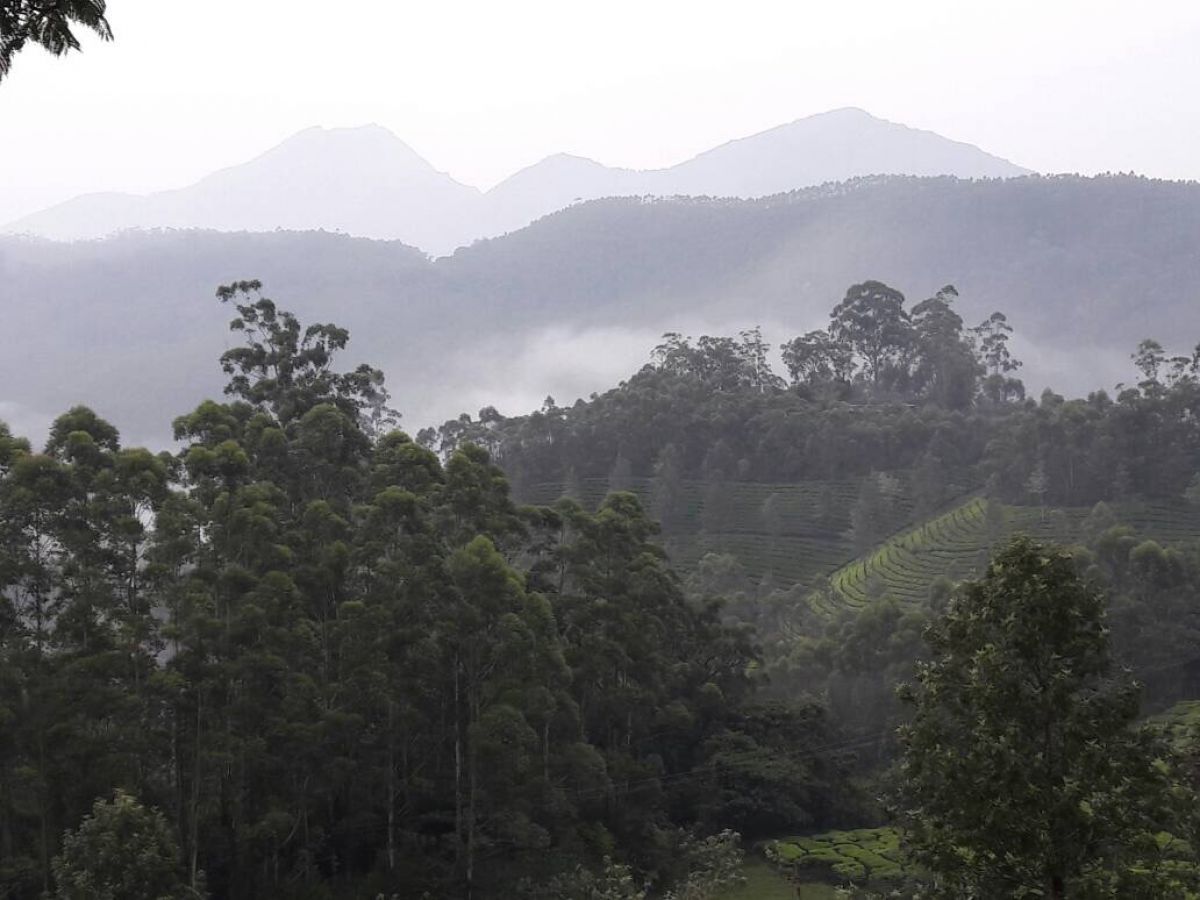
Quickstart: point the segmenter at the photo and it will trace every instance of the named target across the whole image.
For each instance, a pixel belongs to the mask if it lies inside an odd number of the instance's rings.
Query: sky
[[[87,191],[145,192],[183,186],[217,169],[245,161],[306,126],[386,125],[436,167],[482,189],[554,152],[572,152],[612,165],[647,168],[674,164],[719,143],[829,109],[855,105],[881,117],[972,144],[1042,172],[1134,171],[1156,177],[1200,179],[1200,54],[1200,3],[1054,0],[864,2],[609,0],[604,2],[349,0],[109,0],[114,43],[85,39],[84,52],[56,60],[35,47],[22,53],[0,89],[0,223]]]

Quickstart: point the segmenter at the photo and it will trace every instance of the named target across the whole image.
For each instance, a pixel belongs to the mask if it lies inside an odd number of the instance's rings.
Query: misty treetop
[[[559,408],[550,397],[541,411],[508,420],[489,406],[474,420],[466,414],[436,429],[422,430],[417,439],[445,453],[466,440],[487,447],[519,483],[528,479],[596,475],[628,467],[631,475],[651,476],[669,445],[682,474],[713,474],[712,458],[725,457],[719,474],[727,479],[784,480],[802,477],[834,478],[915,466],[927,442],[951,429],[953,442],[971,437],[952,424],[962,415],[997,415],[1024,398],[1023,384],[1010,374],[1020,365],[1007,348],[1011,326],[999,311],[968,330],[954,308],[957,291],[949,285],[908,311],[903,294],[877,280],[852,285],[830,316],[830,326],[786,341],[777,357],[757,326],[732,337],[665,334],[646,366],[618,388],[569,408]],[[854,433],[849,445],[820,440],[823,432]],[[874,447],[887,431],[905,434],[902,444],[888,438]],[[953,455],[977,457],[982,446]],[[780,358],[788,374],[786,381],[775,369]]]
[[[790,376],[786,383],[770,366],[774,356],[756,328],[732,337],[665,335],[649,363],[615,389],[563,408],[550,398],[538,412],[509,418],[490,408],[420,432],[417,440],[444,453],[467,441],[487,447],[521,492],[525,485],[607,477],[611,485],[629,486],[631,478],[653,480],[652,490],[673,490],[661,478],[771,483],[863,479],[880,472],[894,473],[918,487],[918,506],[929,511],[963,490],[985,488],[1002,501],[1075,506],[1134,497],[1178,499],[1200,470],[1196,424],[1200,406],[1200,355],[1170,353],[1154,340],[1144,340],[1132,355],[1138,381],[1069,401],[1049,389],[1033,401],[1016,375],[1022,365],[1009,348],[1013,327],[1001,311],[968,328],[956,311],[956,291],[950,285],[908,310],[901,293],[877,281],[853,285],[831,314],[829,327],[786,341],[780,355]]]
[[[792,387],[810,395],[826,390],[847,399],[897,399],[930,402],[947,409],[969,408],[984,393],[995,394],[997,388],[980,378],[1007,373],[1020,366],[1006,348],[1011,329],[1002,313],[997,312],[969,332],[951,305],[959,292],[950,284],[908,312],[902,293],[880,282],[870,281],[853,285],[831,314],[829,327],[797,337],[781,346],[781,357]],[[703,336],[695,343],[677,333],[667,333],[652,355],[652,366],[659,371],[696,379],[717,393],[744,390],[758,393],[781,392],[789,385],[773,369],[770,348],[757,327],[740,333],[737,338]],[[1022,391],[1015,383],[1008,388],[1019,397]]]

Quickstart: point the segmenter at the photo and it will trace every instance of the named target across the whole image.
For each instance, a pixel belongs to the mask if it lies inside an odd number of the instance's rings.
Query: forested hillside
[[[170,437],[161,423],[218,388],[208,349],[221,339],[222,320],[207,301],[212,285],[251,272],[263,278],[305,314],[337,318],[356,332],[355,352],[388,370],[408,427],[415,430],[459,412],[494,405],[509,414],[527,411],[549,393],[565,404],[611,385],[634,369],[665,331],[727,333],[758,323],[776,343],[817,326],[848,284],[876,277],[914,296],[926,296],[948,281],[957,286],[964,318],[973,323],[998,308],[1010,315],[1030,386],[1080,394],[1125,379],[1128,350],[1146,335],[1200,334],[1200,309],[1190,286],[1200,283],[1200,186],[1127,177],[968,181],[882,177],[752,201],[616,199],[576,205],[511,235],[475,245],[434,263],[405,246],[324,234],[135,233],[101,242],[67,244],[0,238],[0,293],[16,343],[0,360],[0,376],[10,385],[4,415],[41,434],[58,410],[78,401],[103,406],[128,435],[160,445]],[[51,375],[82,367],[89,377],[68,383]]]
[[[917,656],[924,622],[945,603],[954,583],[983,574],[993,551],[1019,533],[1078,547],[1082,564],[1118,592],[1131,590],[1129,632],[1116,635],[1129,663],[1155,661],[1151,703],[1188,695],[1195,685],[1195,653],[1186,649],[1199,622],[1191,609],[1169,627],[1145,606],[1196,584],[1200,547],[1200,357],[1169,354],[1151,338],[1129,348],[1126,387],[1070,400],[1050,390],[1027,398],[1006,315],[997,310],[972,327],[963,321],[952,285],[915,304],[884,283],[854,284],[828,316],[829,326],[787,340],[778,356],[755,328],[730,336],[665,336],[644,367],[617,388],[568,408],[549,404],[527,416],[507,418],[490,409],[421,432],[420,441],[445,453],[467,442],[485,447],[508,473],[518,494],[544,503],[565,495],[593,505],[608,490],[634,490],[663,526],[664,542],[695,596],[724,596],[727,616],[757,630],[776,689],[828,697],[839,723],[873,733],[894,707],[890,688]],[[780,377],[765,363],[782,358],[789,377]]]
[[[442,459],[396,430],[380,371],[334,365],[349,336],[337,325],[305,325],[258,294],[256,283],[237,283],[219,292],[236,311],[234,345],[221,356],[229,400],[207,401],[173,421],[178,454],[125,447],[115,427],[84,406],[57,417],[43,450],[0,428],[0,896],[29,899],[98,876],[162,885],[155,897],[353,897],[401,889],[440,897],[561,897],[589,890],[587,879],[615,856],[656,887],[685,895],[716,853],[735,852],[725,827],[751,836],[838,820],[837,739],[816,704],[770,702],[759,692],[753,636],[721,619],[718,604],[691,602],[655,540],[656,528],[630,493],[612,494],[593,512],[569,501],[541,508],[515,506],[502,473],[479,447],[463,447]],[[116,861],[130,840],[148,847],[134,863]]]
[[[737,834],[748,840],[883,822],[877,781],[897,757],[898,683],[920,672],[925,628],[958,607],[956,581],[998,577],[988,557],[1021,531],[1072,544],[1069,570],[1104,592],[1115,658],[1140,675],[1147,711],[1198,696],[1200,620],[1192,602],[1200,582],[1200,361],[1142,340],[1130,360],[1131,387],[1072,401],[1050,391],[1027,398],[1004,311],[964,322],[951,284],[915,304],[882,281],[854,283],[818,327],[773,348],[754,327],[732,337],[665,334],[642,370],[596,399],[508,419],[491,409],[406,436],[378,368],[338,365],[350,335],[336,324],[306,326],[243,281],[218,291],[235,333],[220,358],[227,401],[206,400],[174,421],[175,453],[131,448],[99,413],[78,405],[56,418],[41,451],[6,427],[0,434],[0,835],[4,894],[29,899],[114,865],[112,877],[165,885],[157,896],[346,898],[404,887],[446,897],[644,897],[710,897],[735,871]],[[832,883],[860,872],[839,856],[907,880],[920,876],[894,848],[826,851],[819,836],[777,845],[812,848],[817,877]],[[151,848],[133,870],[111,843],[113,833],[134,833]],[[1197,874],[1174,842],[1170,878]],[[1004,553],[1023,565],[1042,552],[1019,543]],[[1140,730],[1122,759],[1150,760]]]

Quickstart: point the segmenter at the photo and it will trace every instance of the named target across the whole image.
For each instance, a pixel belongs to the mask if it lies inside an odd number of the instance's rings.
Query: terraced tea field
[[[955,582],[982,572],[992,548],[1020,533],[1045,541],[1064,542],[1078,541],[1091,508],[1047,508],[993,505],[990,512],[988,501],[978,496],[938,516],[902,531],[870,553],[835,570],[829,577],[832,593],[815,592],[809,602],[820,612],[831,615],[839,607],[861,608],[875,595],[889,594],[904,603],[920,604],[927,599],[931,583],[942,577]],[[1134,529],[1140,535],[1166,544],[1200,540],[1200,511],[1181,503],[1132,503],[1112,506],[1117,521]]]
[[[811,836],[787,838],[772,842],[766,849],[767,858],[789,873],[794,881],[801,881],[819,877],[831,884],[882,889],[896,888],[911,877],[912,871],[902,855],[898,832],[892,828],[871,828],[846,831],[833,831]]]
[[[813,603],[821,612],[832,613],[836,606],[863,607],[875,595],[885,593],[903,602],[918,603],[924,601],[933,582],[943,576],[957,581],[979,569],[985,561],[989,547],[1005,533],[1014,529],[1021,516],[1005,513],[1003,527],[996,521],[988,522],[986,500],[975,496],[959,506],[896,535],[871,552],[834,571],[829,580],[834,592],[828,595],[814,595]]]

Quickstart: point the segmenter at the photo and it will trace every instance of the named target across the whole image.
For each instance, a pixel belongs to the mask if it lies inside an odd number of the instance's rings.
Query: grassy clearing
[[[795,900],[837,900],[839,894],[836,888],[828,884],[817,882],[804,882],[796,884]]]
[[[796,888],[790,881],[768,862],[758,857],[748,857],[742,871],[745,881],[742,885],[730,889],[719,895],[719,900],[796,900]],[[817,898],[823,895],[812,893],[810,897]],[[801,894],[807,899],[811,894]],[[834,897],[832,892],[825,896]]]
[[[835,886],[825,882],[810,881],[794,882],[761,857],[749,857],[743,868],[744,883],[735,888],[731,888],[720,894],[716,900],[837,900],[839,895]]]

